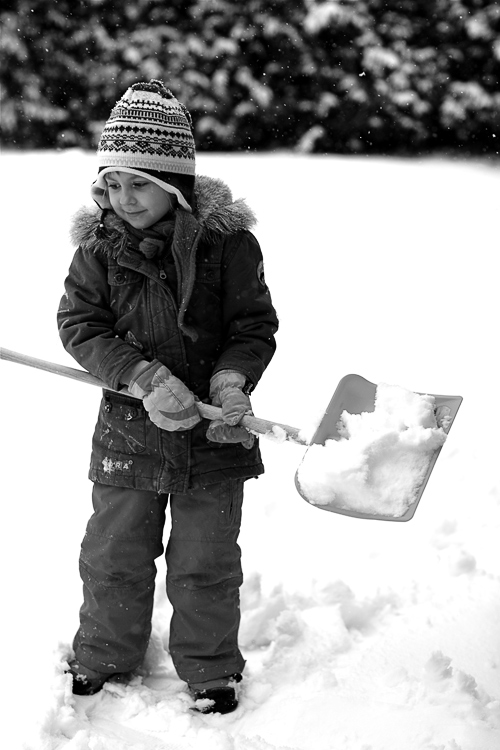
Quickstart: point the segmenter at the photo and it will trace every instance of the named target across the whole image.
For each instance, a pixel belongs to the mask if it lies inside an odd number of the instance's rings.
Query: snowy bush
[[[2,111],[2,143],[16,147],[93,146],[114,102],[131,82],[162,77],[193,113],[199,150],[258,150],[283,148],[309,152],[420,153],[426,151],[460,148],[464,152],[496,154],[500,117],[500,5],[489,0],[285,0],[249,0],[244,5],[232,0],[194,0],[190,2],[145,0],[118,6],[111,0],[88,0],[79,4],[69,0],[7,1],[1,14],[3,55],[1,65]]]

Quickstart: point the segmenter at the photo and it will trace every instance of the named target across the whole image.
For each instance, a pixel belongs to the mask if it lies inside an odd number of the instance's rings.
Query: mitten
[[[250,399],[242,390],[246,381],[245,376],[241,373],[229,370],[223,370],[215,374],[210,381],[210,397],[213,405],[221,407],[222,412],[220,420],[215,420],[211,422],[206,434],[208,439],[214,442],[225,443],[241,443],[246,448],[252,448],[254,441],[254,436],[243,427],[238,425],[245,414],[252,414]]]
[[[151,420],[156,426],[168,431],[188,430],[195,426],[201,419],[196,403],[194,394],[157,359],[152,362],[145,364],[139,371],[134,374],[128,386],[129,392],[137,398],[141,398]]]
[[[220,420],[213,420],[210,423],[206,433],[207,438],[212,442],[221,443],[241,443],[245,448],[249,449],[253,446],[255,439],[254,435],[241,425],[231,426]]]

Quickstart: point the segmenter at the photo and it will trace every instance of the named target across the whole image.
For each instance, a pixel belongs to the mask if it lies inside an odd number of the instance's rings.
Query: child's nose
[[[120,201],[122,205],[126,205],[135,202],[135,199],[132,192],[126,189],[122,189],[120,197]]]

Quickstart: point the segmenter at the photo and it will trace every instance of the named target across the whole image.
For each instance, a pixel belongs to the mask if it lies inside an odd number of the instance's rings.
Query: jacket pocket
[[[110,306],[114,313],[118,317],[130,313],[137,305],[145,278],[144,276],[130,269],[120,266],[115,263],[110,263],[108,267],[108,282],[110,290]]]
[[[107,451],[125,454],[138,454],[146,450],[146,412],[140,405],[136,405],[126,398],[116,397],[107,392],[102,400],[94,437],[95,441]]]
[[[206,263],[200,262],[197,264],[196,277],[196,282],[207,284],[217,287],[220,286],[221,273],[220,264],[218,263]]]
[[[231,529],[236,530],[240,528],[242,515],[243,491],[243,479],[230,479],[224,481],[220,484],[219,507],[219,527],[229,530]]]
[[[197,263],[196,278],[186,316],[186,322],[195,326],[202,337],[209,335],[219,336],[222,322],[222,315],[221,310],[222,306],[221,273],[220,265],[216,263]]]

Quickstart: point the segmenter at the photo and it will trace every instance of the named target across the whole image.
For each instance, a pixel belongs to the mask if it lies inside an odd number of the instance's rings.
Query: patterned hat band
[[[151,180],[167,191],[176,194],[181,205],[189,207],[184,190],[180,190],[174,177],[191,177],[194,183],[195,167],[195,146],[190,115],[188,111],[160,81],[153,79],[148,83],[137,83],[130,87],[116,104],[102,132],[97,151],[100,174],[94,186],[99,189],[105,189],[104,174],[113,171],[124,171],[134,174],[143,172]],[[165,181],[158,173],[167,173]]]

